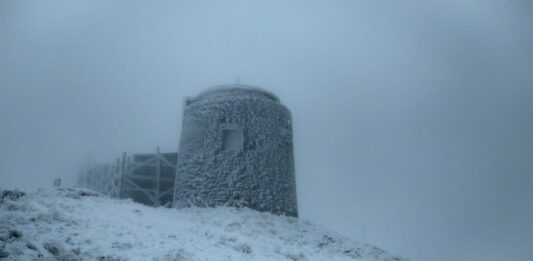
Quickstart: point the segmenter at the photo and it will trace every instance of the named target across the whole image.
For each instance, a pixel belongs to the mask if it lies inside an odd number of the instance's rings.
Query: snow
[[[112,199],[88,190],[65,188],[43,190],[26,191],[24,196],[6,196],[5,190],[0,201],[0,260],[3,255],[8,260],[192,260],[325,260],[395,261],[404,259],[391,256],[381,249],[365,244],[356,242],[312,224],[292,217],[279,216],[244,208],[242,209],[223,207],[211,208],[193,208],[175,209],[150,207],[127,200]]]

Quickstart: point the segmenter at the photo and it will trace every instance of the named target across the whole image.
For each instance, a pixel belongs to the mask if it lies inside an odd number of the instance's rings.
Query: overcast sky
[[[50,187],[54,177],[62,177],[67,184],[72,184],[78,168],[89,156],[100,162],[111,162],[123,152],[153,152],[158,145],[165,151],[176,151],[181,128],[182,108],[185,97],[192,96],[213,85],[233,82],[238,76],[242,83],[260,86],[277,94],[293,113],[297,184],[301,217],[358,240],[364,239],[390,252],[418,261],[533,260],[533,2],[496,0],[403,1],[173,1],[18,1],[0,0],[0,187]]]

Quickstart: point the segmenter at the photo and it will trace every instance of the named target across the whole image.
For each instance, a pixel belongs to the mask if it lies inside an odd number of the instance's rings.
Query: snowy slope
[[[0,204],[0,260],[181,260],[353,260],[382,261],[404,260],[389,255],[381,249],[356,242],[301,220],[244,209],[222,208],[198,208],[180,209],[152,208],[126,200],[111,199],[86,190],[74,189],[51,189],[26,192],[23,197],[9,196],[5,192]]]

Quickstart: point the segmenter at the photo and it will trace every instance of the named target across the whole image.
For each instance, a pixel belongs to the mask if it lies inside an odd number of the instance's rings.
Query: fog
[[[0,187],[19,188],[51,187],[53,178],[61,177],[66,185],[73,185],[78,169],[90,157],[93,162],[111,162],[123,153],[154,152],[158,145],[164,152],[177,151],[184,100],[213,85],[231,83],[238,78],[241,83],[259,86],[275,93],[293,113],[297,188],[301,217],[358,240],[365,240],[390,252],[416,260],[533,260],[533,2],[529,1],[328,1],[20,1],[0,0]]]

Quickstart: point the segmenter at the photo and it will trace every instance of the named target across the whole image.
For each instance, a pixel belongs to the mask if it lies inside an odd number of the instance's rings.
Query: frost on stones
[[[209,90],[195,97],[187,100],[184,110],[183,127],[179,148],[174,204],[179,207],[191,205],[202,206],[218,206],[223,205],[254,208],[258,210],[293,216],[298,216],[297,208],[292,137],[291,115],[287,108],[281,104],[275,95],[254,87],[239,84],[221,86]]]

